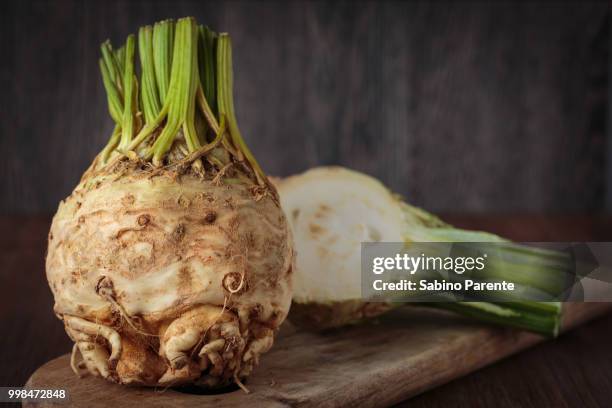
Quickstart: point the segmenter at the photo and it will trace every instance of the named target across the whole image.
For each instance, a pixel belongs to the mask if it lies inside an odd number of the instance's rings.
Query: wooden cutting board
[[[393,311],[378,320],[321,334],[298,331],[288,325],[284,325],[272,350],[262,358],[261,363],[246,384],[251,393],[247,394],[238,389],[215,395],[196,395],[171,390],[136,388],[115,385],[94,377],[77,378],[69,367],[69,354],[57,358],[40,367],[30,378],[26,386],[33,388],[63,388],[69,391],[71,405],[82,407],[191,407],[196,406],[235,407],[239,406],[280,407],[292,406],[321,407],[359,406],[382,407],[401,401],[471,372],[546,339],[533,334],[478,324],[445,312],[416,307],[404,307]],[[609,310],[612,303],[566,304],[563,329],[568,330]],[[25,407],[46,405],[24,403]]]

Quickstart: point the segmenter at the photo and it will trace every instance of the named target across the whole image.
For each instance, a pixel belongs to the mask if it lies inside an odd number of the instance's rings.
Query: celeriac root
[[[110,345],[111,353],[107,357],[109,368],[114,369],[119,359],[121,352],[121,338],[117,332],[110,327],[90,322],[80,318],[72,316],[64,316],[64,321],[67,327],[79,333],[96,337],[100,335],[106,339]],[[87,362],[87,357],[83,347],[79,347],[81,353]],[[87,341],[81,340],[80,343],[92,343]],[[96,351],[96,358],[102,354]],[[90,347],[85,351],[89,351]],[[95,346],[94,349],[98,349]]]
[[[83,369],[85,368],[84,364],[85,365],[84,361],[77,361],[78,355],[80,352],[79,348],[77,343],[74,343],[73,346],[70,359],[70,364],[71,368],[75,374],[81,378],[83,375]]]
[[[202,366],[209,368],[211,377],[218,377],[223,373],[226,365],[230,369],[235,368],[235,364],[229,364],[235,354],[240,356],[245,345],[240,333],[237,328],[236,318],[229,312],[222,312],[221,308],[213,306],[199,306],[192,309],[173,321],[165,331],[161,341],[160,352],[170,362],[170,366],[159,382],[164,384],[187,378],[198,378]],[[196,365],[191,352],[205,334],[209,339],[196,356],[202,360]],[[226,348],[223,360],[219,354],[217,346],[221,342],[232,346]],[[221,336],[217,339],[213,336]],[[227,326],[233,328],[228,330]]]
[[[100,339],[97,334],[93,335],[72,327],[67,327],[67,331],[75,343],[76,350],[73,348],[71,359],[71,365],[73,370],[77,375],[82,376],[76,361],[76,352],[78,350],[83,358],[83,362],[88,371],[114,382],[119,381],[113,370],[117,363],[111,363],[109,353],[106,346],[99,343]]]
[[[192,384],[213,387],[241,383],[273,341],[273,335],[287,315],[291,299],[294,256],[291,235],[276,192],[242,138],[234,111],[231,41],[226,33],[217,34],[188,17],[139,28],[138,36],[129,35],[124,45],[115,50],[108,41],[102,45],[101,72],[115,128],[107,145],[95,159],[71,195],[61,202],[51,226],[46,264],[47,278],[55,299],[54,311],[75,343],[70,365],[80,375],[79,353],[88,372],[126,385],[165,386]]]
[[[189,310],[163,328],[158,356],[169,363],[163,375],[155,379],[156,384],[169,386],[178,385],[197,380],[198,384],[214,387],[232,380],[247,391],[243,384],[236,381],[247,376],[258,362],[259,356],[270,348],[273,342],[273,331],[269,329],[257,330],[259,337],[253,339],[247,344],[240,330],[237,316],[221,307],[202,305]],[[77,362],[77,352],[82,355],[84,364],[89,372],[115,382],[132,383],[142,383],[142,379],[125,375],[119,376],[117,372],[117,363],[126,358],[131,359],[131,350],[119,360],[115,357],[122,351],[122,341],[117,332],[109,327],[71,316],[64,316],[67,331],[75,342],[71,359],[71,368],[80,377],[81,371]]]
[[[67,200],[56,217],[47,263],[49,280],[56,295],[56,310],[82,354],[90,373],[127,384],[160,385],[192,383],[213,386],[234,382],[249,375],[261,355],[271,347],[275,330],[285,317],[290,303],[290,280],[293,258],[289,241],[285,241],[287,226],[277,227],[279,220],[278,204],[269,196],[257,201],[248,186],[230,193],[226,186],[207,181],[208,193],[200,192],[201,180],[183,176],[179,185],[164,177],[151,180],[144,174],[121,182],[102,180],[98,187],[85,193],[78,192]],[[155,182],[158,189],[179,199],[164,201],[162,209],[154,210],[159,199],[144,189]],[[73,251],[69,257],[63,249],[67,246]]]

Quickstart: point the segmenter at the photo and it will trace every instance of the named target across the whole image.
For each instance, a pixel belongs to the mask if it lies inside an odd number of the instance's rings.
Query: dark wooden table
[[[535,347],[527,351],[421,395],[409,401],[410,407],[487,406],[503,407],[526,406],[568,406],[607,407],[612,404],[612,313],[563,335],[558,339]],[[2,301],[0,309],[1,326],[0,337],[0,386],[21,386],[37,367],[54,357],[69,352],[71,345],[61,325],[52,312],[53,300],[45,279],[44,262],[50,217],[0,216],[0,297]],[[484,217],[446,216],[446,220],[460,227],[488,230],[515,240],[532,241],[612,241],[612,218],[577,216],[490,216]]]

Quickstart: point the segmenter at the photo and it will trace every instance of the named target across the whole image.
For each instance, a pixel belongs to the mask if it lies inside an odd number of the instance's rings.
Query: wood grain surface
[[[395,311],[373,322],[332,331],[325,334],[295,331],[279,335],[274,346],[248,381],[249,395],[238,388],[222,395],[200,395],[168,390],[123,387],[89,376],[79,379],[69,367],[69,355],[65,355],[46,364],[32,375],[25,386],[35,389],[66,389],[70,396],[70,404],[76,407],[138,406],[157,407],[241,407],[248,406],[267,407],[387,407],[461,376],[544,340],[541,336],[511,330],[481,326],[451,315],[414,307],[406,307]],[[566,304],[563,329],[569,329],[610,310],[612,303]],[[24,407],[39,406],[52,406],[52,404],[24,403]]]
[[[554,341],[538,345],[522,353],[413,398],[409,402],[410,407],[489,406],[504,407],[527,406],[567,406],[606,407],[612,398],[612,355],[609,344],[612,337],[612,313],[563,335]],[[0,367],[0,386],[22,386],[36,369],[47,362],[70,351],[71,344],[60,323],[52,313],[53,300],[44,275],[44,256],[50,217],[0,217],[0,264]],[[610,241],[612,236],[612,218],[552,216],[517,216],[447,216],[443,218],[461,227],[487,230],[517,240],[545,241],[550,240],[590,240]]]
[[[0,213],[49,213],[71,190],[96,153],[101,150],[112,129],[98,68],[99,44],[108,37],[117,44],[138,27],[168,17],[192,15],[216,29],[230,32],[233,38],[237,112],[245,138],[268,173],[282,177],[319,164],[340,164],[373,174],[414,203],[434,211],[457,212],[579,212],[603,210],[605,192],[612,180],[605,180],[607,107],[610,2],[443,2],[183,1],[66,0],[62,1],[3,1],[0,6],[0,52],[5,56],[0,66]]]

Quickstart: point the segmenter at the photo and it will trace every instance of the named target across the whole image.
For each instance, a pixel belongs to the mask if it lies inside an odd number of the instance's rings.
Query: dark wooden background
[[[52,297],[44,278],[44,254],[50,215],[106,141],[112,127],[97,67],[98,45],[108,37],[116,43],[143,24],[169,17],[192,15],[216,29],[231,32],[234,42],[238,118],[248,141],[268,173],[284,176],[320,164],[341,164],[374,174],[417,205],[447,213],[583,213],[579,216],[462,216],[445,218],[461,227],[489,230],[516,240],[612,240],[612,220],[601,213],[612,213],[612,141],[608,132],[609,93],[610,3],[536,3],[348,2],[58,1],[15,1],[0,2],[0,232],[0,367],[0,385],[21,385],[41,363],[70,350],[70,342],[52,312]],[[610,401],[612,362],[609,351],[612,317],[608,316],[534,349],[411,400],[411,406],[607,406]]]
[[[51,213],[73,187],[84,169],[104,144],[112,128],[97,67],[98,45],[108,37],[116,43],[139,26],[164,18],[191,15],[219,30],[231,32],[234,41],[238,117],[247,139],[266,170],[273,175],[287,175],[320,164],[342,164],[373,174],[415,203],[431,210],[455,213],[477,212],[586,213],[611,211],[612,201],[605,203],[606,192],[612,191],[612,156],[607,132],[610,8],[608,2],[524,3],[311,2],[93,1],[7,1],[0,4],[0,190],[0,213]]]

